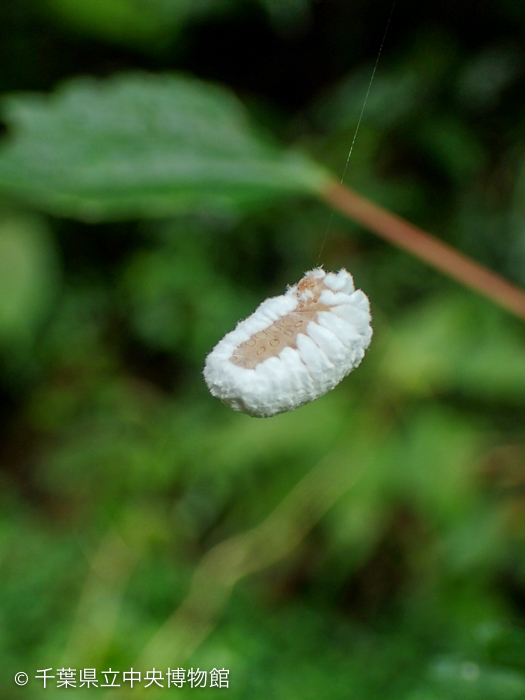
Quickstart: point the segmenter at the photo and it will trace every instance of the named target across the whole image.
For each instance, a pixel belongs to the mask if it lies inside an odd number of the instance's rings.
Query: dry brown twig
[[[435,237],[398,216],[386,210],[338,182],[333,181],[321,194],[322,200],[335,209],[346,215],[395,245],[406,250],[452,278],[483,295],[525,321],[525,290],[513,284]]]

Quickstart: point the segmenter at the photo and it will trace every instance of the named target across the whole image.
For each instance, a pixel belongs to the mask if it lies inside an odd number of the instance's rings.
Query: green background
[[[33,676],[41,668],[112,669],[228,668],[230,689],[160,688],[157,696],[353,700],[517,700],[525,697],[525,331],[523,323],[328,209],[318,198],[330,175],[341,176],[391,9],[390,2],[355,0],[3,0],[0,6],[0,77],[2,130],[0,156],[0,692],[5,698],[103,697],[103,689],[44,688]],[[522,286],[525,282],[525,8],[520,0],[419,3],[397,0],[346,176],[346,183]],[[220,338],[267,297],[279,294],[319,262],[331,271],[346,267],[371,300],[375,334],[363,364],[333,392],[292,413],[262,420],[234,413],[209,396],[201,374],[205,356]],[[171,618],[149,661],[142,665],[147,644]],[[190,607],[176,617],[197,571]],[[138,686],[107,697],[143,697]],[[27,687],[14,685],[18,671],[29,673]]]

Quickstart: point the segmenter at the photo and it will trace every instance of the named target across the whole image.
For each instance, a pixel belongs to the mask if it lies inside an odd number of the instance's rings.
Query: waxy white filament
[[[285,294],[264,301],[251,316],[241,322],[217,344],[205,361],[204,376],[211,393],[233,409],[259,417],[266,417],[294,409],[319,397],[334,387],[360,363],[371,340],[372,332],[368,297],[360,290],[355,291],[351,275],[343,268],[337,273],[327,273],[318,268],[306,273],[298,284],[288,288]]]

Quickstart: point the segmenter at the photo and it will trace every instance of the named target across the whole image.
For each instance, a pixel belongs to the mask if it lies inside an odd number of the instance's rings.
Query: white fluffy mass
[[[298,284],[288,288],[285,294],[264,301],[251,316],[241,322],[218,343],[206,359],[204,377],[211,393],[233,409],[258,417],[267,417],[292,410],[321,396],[333,388],[361,362],[372,336],[371,319],[368,297],[360,290],[355,290],[352,277],[344,268],[333,274],[318,268],[307,273]],[[249,346],[254,346],[253,359],[248,358]],[[271,351],[272,355],[261,361],[256,355],[264,358]],[[269,350],[270,338],[275,349]]]

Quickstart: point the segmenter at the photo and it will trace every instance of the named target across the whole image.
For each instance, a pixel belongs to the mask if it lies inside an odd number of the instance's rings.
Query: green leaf
[[[42,0],[47,16],[83,33],[119,44],[136,46],[153,51],[166,48],[189,21],[227,10],[232,3],[227,0],[221,0],[220,4],[213,0],[147,0],[92,0],[88,2],[79,2],[75,0]]]
[[[12,134],[0,150],[0,195],[15,197],[38,208],[60,215],[89,220],[164,216],[196,210],[243,210],[284,195],[319,192],[327,183],[327,173],[300,154],[282,150],[253,127],[242,104],[225,89],[185,77],[169,75],[125,74],[103,81],[76,79],[66,84],[49,98],[33,94],[8,97],[4,116]]]
[[[46,317],[57,292],[58,284],[58,265],[54,243],[44,222],[34,215],[7,215],[0,219],[0,347],[2,351],[17,349],[32,342],[36,333]],[[19,359],[18,352],[10,360]]]
[[[473,296],[457,294],[433,300],[422,306],[406,317],[398,326],[388,351],[385,371],[389,379],[402,389],[424,395],[439,391],[459,390],[468,395],[486,400],[502,400],[522,405],[525,394],[525,353],[523,345],[523,331],[521,325],[511,323],[504,312]]]

